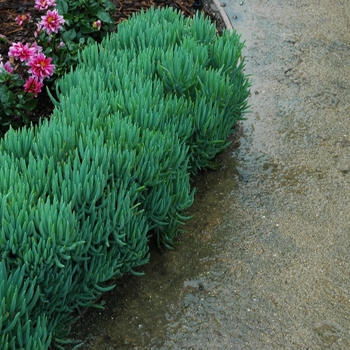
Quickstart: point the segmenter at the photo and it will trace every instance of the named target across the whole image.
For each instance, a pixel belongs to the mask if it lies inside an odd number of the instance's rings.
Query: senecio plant
[[[0,197],[0,349],[43,350],[54,344],[58,348],[68,341],[70,325],[82,309],[92,306],[100,294],[112,289],[124,273],[140,274],[139,267],[149,261],[149,240],[153,237],[160,247],[172,248],[175,238],[188,218],[186,211],[193,203],[194,193],[190,185],[190,176],[203,168],[210,167],[216,154],[228,146],[227,136],[234,130],[235,123],[245,115],[250,83],[243,72],[245,59],[241,59],[243,45],[238,34],[226,31],[219,37],[214,25],[201,14],[190,20],[171,8],[141,12],[118,26],[118,32],[109,35],[99,43],[88,45],[79,53],[77,67],[57,81],[55,108],[50,118],[41,122],[39,126],[8,131],[0,144]]]
[[[35,0],[34,8],[38,11],[39,17],[33,20],[29,14],[19,15],[16,19],[17,24],[33,33],[33,41],[26,43],[18,42],[10,44],[8,54],[8,60],[4,63],[4,58],[0,56],[0,132],[6,131],[10,125],[14,127],[31,123],[26,113],[35,109],[38,100],[38,96],[42,91],[45,85],[50,89],[54,87],[55,81],[76,64],[78,50],[95,40],[101,41],[103,37],[114,25],[110,12],[114,9],[114,5],[109,1],[90,1],[84,0],[80,1],[52,0]],[[0,35],[0,39],[5,43],[9,43],[5,37]]]

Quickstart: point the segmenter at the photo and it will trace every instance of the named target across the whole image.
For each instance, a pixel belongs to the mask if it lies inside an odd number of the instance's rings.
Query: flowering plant
[[[17,127],[30,123],[30,113],[37,107],[38,97],[45,85],[54,92],[55,81],[76,64],[78,50],[94,41],[101,41],[104,35],[114,27],[114,22],[110,12],[116,8],[109,0],[100,0],[96,1],[88,0],[35,0],[34,7],[37,11],[39,17],[33,20],[30,14],[21,14],[15,19],[18,25],[24,27],[34,34],[31,41],[26,43],[17,42],[12,43],[0,33],[0,40],[9,45],[8,58],[7,62],[3,62],[4,58],[0,56],[0,137],[10,126]]]
[[[85,42],[89,37],[99,42],[106,34],[108,32],[114,29],[115,24],[111,14],[115,9],[115,5],[109,0],[57,0],[57,8],[60,14],[62,14],[66,21],[67,31],[74,30],[75,34],[74,40],[77,42],[81,41],[81,40]]]

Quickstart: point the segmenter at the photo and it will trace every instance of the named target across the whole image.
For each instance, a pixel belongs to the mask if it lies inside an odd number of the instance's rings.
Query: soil
[[[8,59],[8,52],[10,45],[14,42],[34,42],[33,34],[19,26],[15,20],[18,15],[25,13],[29,13],[33,19],[42,16],[42,11],[34,10],[34,1],[26,1],[14,0],[10,2],[6,0],[0,0],[0,26],[1,30],[0,34],[3,35],[8,44],[0,41],[0,54],[4,59],[5,63]],[[112,0],[116,7],[116,11],[112,14],[116,24],[116,28],[121,21],[125,20],[133,14],[142,10],[148,9],[152,6],[156,8],[161,7],[172,7],[180,11],[185,16],[192,17],[196,12],[194,0],[187,1],[175,0],[145,0],[139,1],[117,0]],[[36,125],[40,119],[49,117],[53,109],[53,105],[46,91],[44,89],[38,96],[39,100],[36,109],[28,114],[29,119]],[[220,16],[212,5],[212,0],[204,0],[202,10],[216,25],[219,34],[226,27]]]

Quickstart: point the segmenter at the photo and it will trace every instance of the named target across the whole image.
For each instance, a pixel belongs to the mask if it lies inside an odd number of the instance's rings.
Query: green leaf
[[[3,96],[7,96],[8,92],[8,87],[5,85],[0,85],[0,101],[2,102],[5,97]]]
[[[100,5],[97,3],[93,3],[88,5],[87,5],[89,9],[90,13],[97,13],[99,8],[100,8]]]
[[[23,109],[27,111],[32,111],[36,106],[38,102],[38,100],[34,98],[33,99],[27,100],[22,106]]]
[[[75,29],[71,29],[67,31],[62,34],[62,36],[66,43],[68,41],[72,41],[74,40],[76,36],[76,32]]]
[[[0,100],[3,106],[3,108],[7,108],[12,106],[14,102],[15,96],[12,92],[8,90],[6,86],[0,86]]]
[[[67,12],[64,16],[64,19],[67,20],[72,20],[74,17],[72,14],[68,13]]]
[[[80,29],[81,33],[86,34],[88,34],[94,32],[94,29],[91,27],[89,27],[85,25],[81,25]]]
[[[57,1],[57,5],[56,7],[60,15],[64,15],[68,13],[68,9],[69,9],[68,3],[64,0],[59,0]]]
[[[22,87],[24,83],[24,80],[18,77],[18,78],[13,79],[11,86],[14,87]]]
[[[11,79],[12,75],[6,72],[1,72],[0,75],[0,83],[3,83]]]
[[[102,22],[109,23],[114,23],[113,20],[113,19],[109,13],[105,11],[101,10],[97,12],[97,16]]]
[[[0,35],[0,41],[1,41],[6,44],[8,44],[8,43],[5,37],[1,37]]]
[[[106,10],[115,10],[116,8],[114,4],[110,1],[106,0],[108,1],[103,1],[103,4]]]

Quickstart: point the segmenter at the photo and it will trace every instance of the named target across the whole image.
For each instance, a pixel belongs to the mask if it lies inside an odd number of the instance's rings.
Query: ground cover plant
[[[200,169],[211,166],[213,158],[228,145],[227,136],[246,111],[249,91],[249,82],[243,72],[244,60],[240,60],[243,45],[238,34],[225,32],[219,37],[214,25],[199,14],[190,19],[171,9],[161,10],[150,9],[118,25],[118,33],[111,33],[100,42],[90,44],[78,54],[77,67],[57,81],[54,99],[55,108],[50,118],[40,122],[38,126],[18,130],[10,129],[0,143],[0,162],[4,172],[0,173],[0,248],[1,254],[0,281],[0,347],[4,349],[46,349],[52,344],[59,346],[67,340],[74,313],[92,305],[100,294],[114,288],[111,282],[126,273],[135,273],[135,268],[148,262],[149,255],[148,242],[153,236],[160,246],[171,247],[186,218],[185,210],[194,202],[189,177]]]

